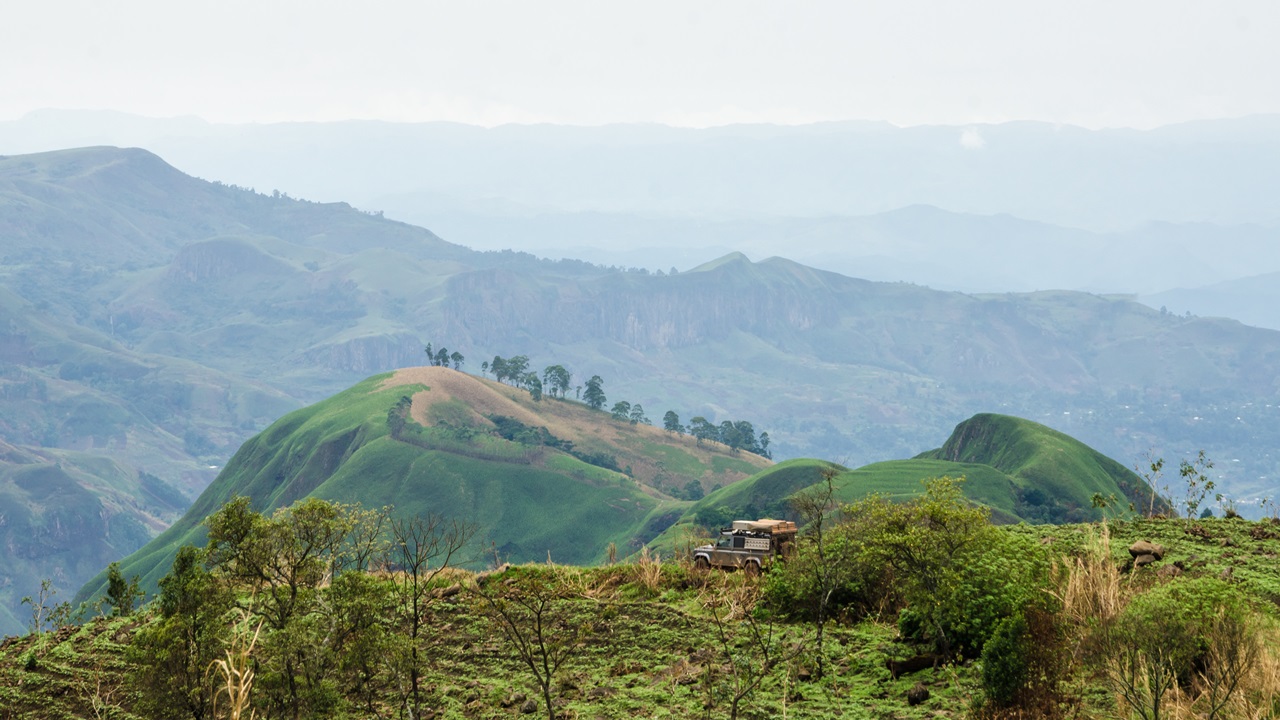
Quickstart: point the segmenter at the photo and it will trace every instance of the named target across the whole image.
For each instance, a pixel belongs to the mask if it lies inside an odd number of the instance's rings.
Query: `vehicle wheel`
[[[695,568],[700,571],[706,571],[710,569],[710,565],[709,560],[705,557],[700,556],[695,559]]]
[[[751,561],[747,561],[743,567],[744,573],[750,577],[758,577],[761,573],[761,567],[759,563]]]

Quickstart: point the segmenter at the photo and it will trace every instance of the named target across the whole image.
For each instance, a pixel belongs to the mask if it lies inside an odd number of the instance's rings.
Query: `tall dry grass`
[[[1104,523],[1096,536],[1091,529],[1082,553],[1072,558],[1064,558],[1053,565],[1053,593],[1061,603],[1063,615],[1073,625],[1082,628],[1098,622],[1106,622],[1116,617],[1124,607],[1125,601],[1120,570],[1111,555],[1111,540],[1109,530]]]
[[[715,609],[723,621],[736,621],[744,619],[753,612],[760,599],[761,593],[761,585],[742,573],[713,572],[708,575],[707,581],[700,589],[698,595],[698,604],[708,610]]]
[[[652,553],[646,545],[642,551],[634,566],[635,580],[650,592],[656,594],[660,589],[662,577],[662,563],[660,555],[656,552]]]
[[[218,700],[225,694],[227,703],[226,712],[227,720],[253,720],[256,716],[256,712],[250,708],[254,674],[251,664],[251,656],[258,640],[263,624],[261,620],[249,635],[249,614],[244,612],[233,633],[231,643],[225,651],[225,658],[214,661],[212,667],[221,679],[221,684],[214,698],[213,709],[213,717],[219,717]]]
[[[1259,720],[1280,718],[1280,630],[1274,624],[1258,633],[1259,652],[1241,683],[1240,689],[1228,705],[1226,716],[1248,720]]]

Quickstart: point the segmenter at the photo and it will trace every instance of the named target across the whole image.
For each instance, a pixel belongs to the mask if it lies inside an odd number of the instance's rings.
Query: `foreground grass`
[[[518,585],[528,577],[551,572],[573,587],[575,598],[565,605],[567,625],[584,629],[582,645],[556,679],[557,714],[571,718],[659,718],[728,717],[728,700],[721,694],[731,682],[727,653],[759,670],[760,659],[744,641],[742,620],[728,620],[729,647],[718,639],[716,622],[707,601],[750,595],[756,582],[739,574],[696,574],[670,563],[642,578],[639,564],[585,569],[525,565],[504,573],[505,582]],[[773,667],[759,689],[744,701],[739,717],[918,718],[961,715],[978,689],[979,677],[973,665],[930,669],[893,680],[885,660],[914,654],[914,649],[896,643],[897,628],[885,623],[865,622],[831,629],[827,649],[830,670],[824,678],[803,680],[813,664],[807,625],[783,624],[772,627],[777,649],[801,651],[792,659]],[[0,648],[0,718],[132,718],[136,694],[146,689],[129,684],[125,649],[138,628],[154,619],[146,609],[132,618],[97,619],[79,627],[6,640]],[[511,648],[478,595],[464,591],[433,603],[426,618],[432,630],[425,650],[430,659],[424,686],[428,718],[498,718],[520,716],[523,704],[540,696],[532,677]],[[930,690],[931,699],[915,707],[907,705],[906,692],[919,682]],[[376,707],[379,716],[395,717],[394,700]]]
[[[592,568],[526,564],[487,578],[485,587],[518,593],[548,579],[561,593],[559,627],[576,633],[582,642],[556,677],[552,693],[558,717],[568,718],[728,718],[733,665],[758,671],[765,665],[747,638],[743,612],[757,588],[756,581],[740,574],[698,573],[679,564],[644,561]],[[911,657],[922,649],[900,642],[893,617],[833,624],[827,631],[827,675],[813,679],[814,651],[811,626],[797,622],[758,626],[772,633],[775,660],[758,690],[744,700],[739,718],[965,718],[981,699],[981,663],[971,661],[891,678],[886,661]],[[131,618],[98,618],[82,626],[6,640],[0,646],[0,718],[129,718],[145,686],[126,681],[131,669],[124,653],[138,629],[155,620],[148,607]],[[476,588],[476,575],[452,570],[440,578],[440,592],[426,612],[424,718],[546,717],[539,689]],[[1122,570],[1122,584],[1135,590],[1165,581],[1173,572],[1230,578],[1273,617],[1280,592],[1280,524],[1232,520],[1136,520],[1111,524],[1111,561]],[[1079,666],[1064,687],[1073,717],[1123,717],[1106,685]],[[1035,537],[1054,554],[1068,558],[1098,539],[1099,525],[1020,526],[1002,529]],[[1165,545],[1165,559],[1148,569],[1129,569],[1128,545],[1139,539]],[[399,717],[397,704],[388,687],[386,694],[348,717]],[[918,685],[929,691],[929,699],[912,706],[906,693]]]

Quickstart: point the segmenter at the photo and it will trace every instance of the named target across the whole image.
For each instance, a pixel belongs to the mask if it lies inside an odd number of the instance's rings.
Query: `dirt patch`
[[[592,451],[603,451],[615,456],[620,467],[631,466],[633,477],[647,486],[665,472],[644,451],[644,442],[679,447],[700,460],[706,468],[702,479],[732,481],[747,475],[739,471],[712,473],[712,456],[727,455],[727,449],[715,442],[701,448],[691,436],[675,436],[658,427],[647,425],[633,426],[611,420],[607,414],[591,410],[579,403],[546,397],[540,402],[534,402],[527,391],[443,367],[416,367],[397,370],[379,389],[410,385],[424,385],[430,389],[413,393],[410,415],[418,424],[432,426],[432,406],[456,400],[471,410],[473,420],[480,426],[489,425],[487,417],[497,415],[509,417],[531,427],[545,427],[554,437],[571,441],[579,448]],[[758,468],[768,467],[769,461],[743,453],[739,458]]]
[[[425,426],[430,425],[428,414],[429,407],[435,403],[457,400],[469,407],[479,416],[502,415],[514,418],[525,424],[535,426],[544,424],[543,420],[536,414],[525,409],[508,396],[506,392],[521,392],[497,383],[480,379],[445,367],[413,367],[399,370],[390,378],[384,382],[380,389],[417,384],[425,385],[430,389],[414,393],[410,412],[412,419]]]

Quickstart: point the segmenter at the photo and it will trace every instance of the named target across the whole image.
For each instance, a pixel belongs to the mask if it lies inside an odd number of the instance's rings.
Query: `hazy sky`
[[[486,125],[543,121],[580,124],[645,121],[697,126],[753,121],[791,123],[841,119],[887,120],[899,124],[992,122],[1027,118],[1084,125],[1148,127],[1182,120],[1280,111],[1280,3],[1273,0],[933,0],[786,2],[647,0],[643,2],[514,0],[510,2],[393,0],[371,2],[186,0],[12,0],[0,25],[0,120],[45,107],[111,109],[153,116],[193,115],[224,122],[374,118],[401,121],[450,120]]]

